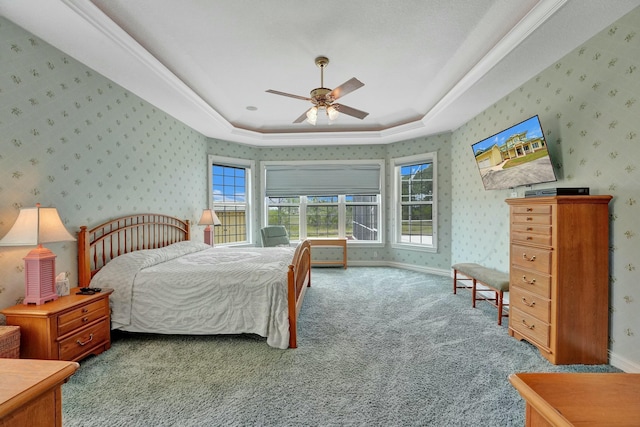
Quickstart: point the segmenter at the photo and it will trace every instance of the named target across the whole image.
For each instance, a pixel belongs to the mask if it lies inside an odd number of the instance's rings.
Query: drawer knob
[[[86,317],[84,317],[83,319],[82,317],[82,322],[86,322],[85,323],[89,321],[90,320]]]
[[[523,318],[522,323],[524,325],[529,329],[532,330],[535,328],[535,324],[529,325],[527,323]]]
[[[524,304],[529,307],[534,307],[536,303],[535,302],[535,301],[530,302],[532,303],[528,303],[525,297],[522,297],[522,300],[523,304]]]
[[[533,231],[533,227],[528,227],[527,226],[526,231]]]
[[[533,210],[533,208],[529,207],[527,208],[526,209],[527,212],[532,212]]]
[[[531,262],[535,261],[536,257],[535,255],[531,257],[527,257],[526,253],[523,253],[523,259],[524,259]]]
[[[529,281],[528,279],[527,281],[525,274],[524,276],[523,274],[522,279],[525,283],[533,285],[534,283],[535,285],[536,280],[535,278]]]
[[[532,217],[528,217],[527,216],[526,221],[533,221],[533,218]]]
[[[86,308],[86,307],[82,309],[82,313],[87,313],[89,311],[88,308]]]
[[[83,342],[78,339],[78,340],[75,342],[81,346],[83,346],[89,343],[93,340],[93,333],[91,333],[88,340]]]

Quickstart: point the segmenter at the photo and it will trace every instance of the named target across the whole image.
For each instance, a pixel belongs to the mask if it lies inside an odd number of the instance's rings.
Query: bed
[[[114,288],[110,297],[112,308],[112,329],[134,332],[199,335],[251,333],[266,337],[268,345],[278,348],[297,348],[297,320],[307,287],[311,285],[310,245],[306,240],[294,247],[254,248],[212,247],[203,243],[190,241],[190,221],[161,214],[137,214],[114,219],[89,229],[82,225],[78,234],[78,282],[80,287]]]

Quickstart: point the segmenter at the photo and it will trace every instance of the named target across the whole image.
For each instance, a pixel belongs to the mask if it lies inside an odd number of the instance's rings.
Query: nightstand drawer
[[[546,323],[540,320],[535,317],[522,312],[515,308],[511,308],[509,315],[510,317],[509,327],[522,335],[527,339],[530,339],[548,349],[549,347],[549,324]]]
[[[515,308],[525,313],[535,317],[547,323],[550,323],[550,300],[543,298],[539,296],[522,290],[518,287],[510,288],[510,294],[509,303],[511,308]]]
[[[105,316],[108,314],[108,299],[103,299],[85,305],[63,314],[58,317],[58,336],[62,336],[79,328],[86,324]]]
[[[72,361],[79,359],[84,354],[90,351],[95,347],[103,344],[110,339],[109,324],[106,319],[80,331],[59,342],[59,359]]]

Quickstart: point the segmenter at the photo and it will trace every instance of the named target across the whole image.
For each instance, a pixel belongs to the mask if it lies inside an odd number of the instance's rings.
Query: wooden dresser
[[[0,427],[9,427],[26,426],[35,427],[62,426],[62,397],[61,386],[80,366],[76,362],[11,359],[0,359],[0,376],[1,380],[0,395]]]
[[[100,292],[93,295],[75,295],[79,288],[73,288],[68,296],[63,296],[54,301],[39,305],[28,305],[20,304],[0,311],[5,316],[8,325],[20,326],[21,338],[20,358],[41,359],[52,359],[74,361],[80,360],[91,354],[98,354],[110,348],[110,315],[109,296],[114,290],[105,288]]]
[[[536,346],[544,357],[554,364],[602,364],[608,361],[609,280],[608,276],[609,244],[609,225],[608,204],[612,196],[565,196],[506,199],[510,207],[510,302],[509,334],[519,340],[525,339]]]
[[[519,373],[509,375],[509,380],[526,402],[526,414],[525,427],[573,426],[636,426],[640,424],[640,407],[638,400],[640,393],[640,374],[610,373]]]

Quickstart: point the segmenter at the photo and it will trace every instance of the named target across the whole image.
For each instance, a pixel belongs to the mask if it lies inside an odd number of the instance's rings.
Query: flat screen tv
[[[475,160],[480,172],[485,190],[506,189],[548,182],[552,182],[557,180],[548,151],[543,131],[537,115],[528,119],[472,145]]]

